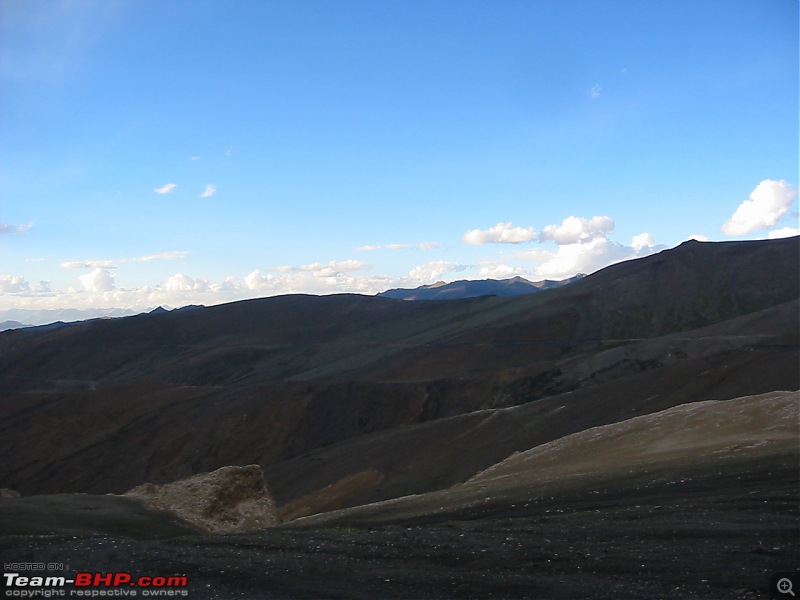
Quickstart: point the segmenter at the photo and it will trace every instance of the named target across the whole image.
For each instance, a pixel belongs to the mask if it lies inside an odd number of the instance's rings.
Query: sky
[[[508,278],[561,279],[676,246],[689,238],[714,241],[772,238],[798,234],[798,3],[794,0],[284,0],[3,0],[0,4],[0,309],[115,308],[143,310],[294,293],[365,293],[460,279]]]

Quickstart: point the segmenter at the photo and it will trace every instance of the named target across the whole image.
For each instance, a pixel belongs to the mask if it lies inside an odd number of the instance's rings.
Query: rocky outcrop
[[[22,496],[14,490],[6,488],[0,488],[0,499],[9,498],[19,498]]]
[[[243,466],[227,466],[209,473],[201,474],[167,484],[146,483],[127,492],[125,496],[137,499],[151,509],[169,511],[192,525],[212,533],[236,533],[271,527],[281,522],[262,471],[258,465]]]

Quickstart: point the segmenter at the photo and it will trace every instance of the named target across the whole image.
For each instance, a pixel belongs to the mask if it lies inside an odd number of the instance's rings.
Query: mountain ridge
[[[448,283],[441,281],[435,283],[414,288],[396,288],[381,292],[377,296],[395,299],[415,301],[420,300],[448,300],[470,298],[486,296],[518,296],[534,293],[548,289],[553,289],[574,282],[586,275],[580,274],[564,280],[543,280],[534,282],[519,276],[507,279],[461,280]]]
[[[795,313],[798,294],[798,238],[760,242],[690,243],[652,256],[614,265],[561,288],[513,298],[488,297],[438,302],[412,302],[356,295],[274,297],[195,309],[88,322],[50,331],[19,330],[0,333],[0,433],[6,458],[0,468],[3,484],[26,494],[71,491],[117,494],[147,481],[162,483],[229,465],[260,464],[282,508],[341,480],[366,487],[342,495],[342,502],[349,503],[452,484],[452,476],[468,477],[486,461],[546,440],[543,436],[667,407],[702,394],[717,400],[797,386],[797,329],[784,324]],[[522,435],[518,422],[497,416],[498,430],[479,411],[504,409],[522,405],[517,414],[539,415],[534,435]],[[436,438],[445,443],[436,462],[414,453],[406,464],[395,458],[406,441],[422,436],[412,447],[436,449]],[[483,457],[446,446],[450,435],[492,450]],[[379,468],[358,459],[382,453],[388,462]],[[326,453],[339,457],[340,470],[323,468]],[[464,465],[455,469],[446,462],[464,456]],[[509,445],[495,442],[503,431],[509,433]],[[123,457],[129,468],[117,469]]]

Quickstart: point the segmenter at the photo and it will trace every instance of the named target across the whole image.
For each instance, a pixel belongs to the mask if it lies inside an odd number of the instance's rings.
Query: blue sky
[[[794,0],[573,0],[478,1],[394,0],[4,0],[0,12],[0,308],[118,307],[140,310],[159,305],[208,304],[283,293],[373,292],[446,280],[512,277],[559,279],[676,245],[692,236],[715,241],[798,234],[798,3]]]

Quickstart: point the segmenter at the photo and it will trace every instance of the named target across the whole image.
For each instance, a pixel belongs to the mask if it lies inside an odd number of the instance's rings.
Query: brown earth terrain
[[[67,562],[80,569],[161,571],[187,574],[193,598],[375,598],[768,597],[770,573],[794,569],[800,559],[797,389],[800,385],[800,238],[769,241],[683,244],[676,249],[610,267],[560,288],[522,297],[413,302],[349,295],[323,297],[289,296],[50,328],[0,332],[0,485],[25,497],[0,499],[0,556],[6,561]],[[208,537],[209,525],[178,518],[187,480],[223,467],[258,465],[282,525],[248,533]],[[148,482],[150,508],[131,497],[114,497]],[[234,495],[213,514],[236,519]]]
[[[124,497],[71,495],[66,503],[48,495],[0,502],[0,524],[12,534],[0,537],[0,557],[5,562],[63,563],[65,570],[96,570],[185,576],[193,598],[766,598],[772,573],[792,570],[800,558],[798,539],[798,393],[781,392],[726,401],[699,402],[578,433],[515,455],[454,488],[300,519],[288,525],[245,534],[211,537],[168,529],[162,513],[143,520],[136,504]],[[46,537],[20,533],[21,516],[40,527],[49,523],[54,528]]]

